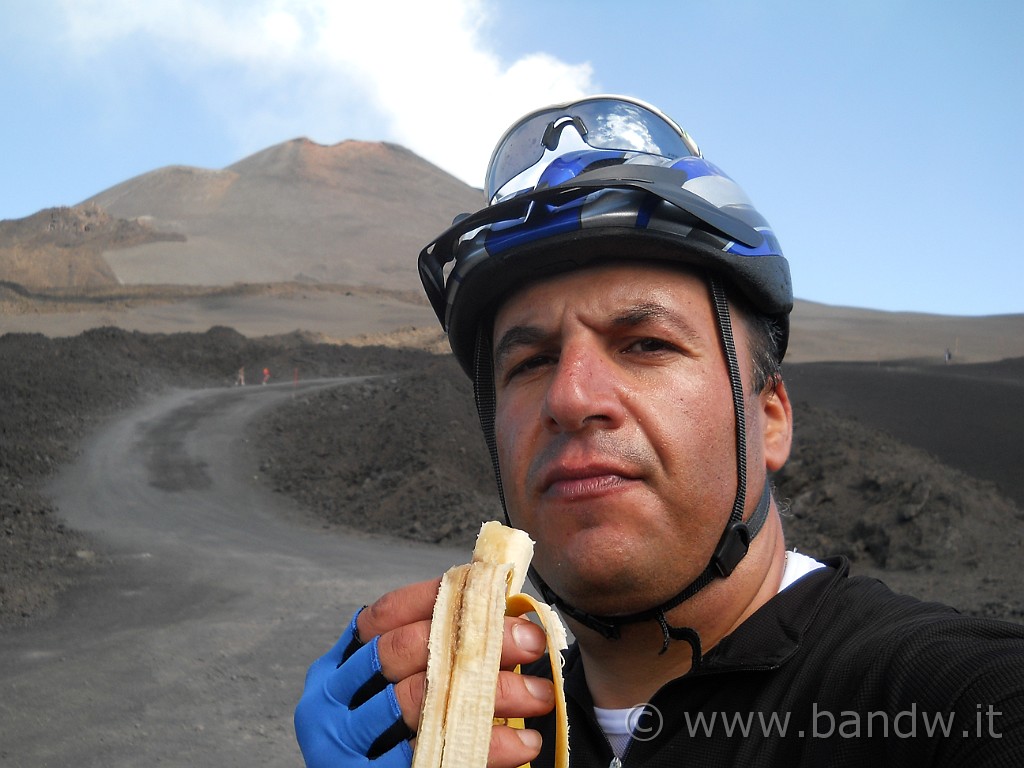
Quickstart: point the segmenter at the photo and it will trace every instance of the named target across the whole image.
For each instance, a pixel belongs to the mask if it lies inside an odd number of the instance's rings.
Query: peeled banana
[[[533,542],[525,532],[492,521],[484,524],[478,536],[471,563],[452,567],[443,577],[434,607],[429,641],[426,688],[411,768],[485,768],[493,723],[501,722],[522,727],[522,721],[495,721],[494,711],[505,615],[536,613],[546,633],[555,691],[556,743],[556,768],[568,767],[568,727],[561,671],[561,650],[567,647],[565,629],[552,608],[521,592],[533,554]]]

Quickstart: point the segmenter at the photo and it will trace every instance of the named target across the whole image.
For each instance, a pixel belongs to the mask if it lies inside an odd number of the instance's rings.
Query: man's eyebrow
[[[674,315],[665,307],[658,303],[651,302],[631,306],[613,318],[612,325],[622,327],[631,327],[640,325],[646,322],[668,319],[675,320]]]
[[[651,322],[666,322],[687,338],[698,339],[700,335],[686,319],[662,304],[655,302],[645,302],[628,307],[611,318],[610,326],[621,328],[635,328]],[[529,325],[516,325],[508,329],[502,336],[494,348],[494,365],[499,368],[503,358],[510,354],[516,347],[534,345],[544,340],[548,336],[541,328]]]
[[[512,350],[518,346],[532,345],[538,343],[546,336],[542,330],[536,326],[518,325],[508,329],[495,346],[494,357],[494,363],[496,367],[500,367],[503,358],[510,354]]]
[[[623,328],[632,328],[641,326],[647,323],[656,322],[666,323],[687,338],[697,339],[700,335],[691,323],[682,315],[657,302],[649,302],[631,306],[614,317],[612,321],[613,326]]]

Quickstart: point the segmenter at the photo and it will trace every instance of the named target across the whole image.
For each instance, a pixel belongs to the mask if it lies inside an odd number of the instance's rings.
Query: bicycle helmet
[[[780,327],[780,358],[788,343],[788,318],[793,298],[788,264],[772,229],[729,175],[702,157],[696,143],[674,122],[650,105],[622,97],[598,96],[533,112],[512,126],[499,141],[488,166],[485,189],[488,205],[474,214],[464,214],[419,254],[419,270],[423,285],[458,360],[471,376],[476,334],[498,303],[529,281],[578,268],[600,259],[643,258],[687,263],[717,273],[741,291],[756,310],[775,319]]]
[[[780,361],[788,344],[788,317],[793,301],[789,267],[772,229],[735,182],[702,155],[692,137],[654,106],[622,96],[594,96],[575,102],[548,107],[526,115],[505,132],[492,154],[485,179],[485,208],[456,218],[454,224],[421,251],[418,264],[422,283],[458,361],[474,382],[477,407],[504,505],[494,429],[494,395],[490,332],[494,314],[504,300],[532,281],[605,261],[652,260],[683,264],[707,273],[733,390],[737,447],[737,493],[725,530],[703,573],[663,604],[624,616],[594,616],[562,600],[534,570],[531,577],[547,601],[605,637],[617,637],[622,624],[654,619],[661,624],[666,649],[671,639],[685,639],[693,648],[695,666],[701,658],[699,637],[693,629],[669,626],[664,614],[718,578],[727,577],[741,560],[768,513],[770,494],[767,483],[751,519],[743,521],[746,502],[746,434],[742,386],[723,280],[739,291],[757,312],[772,318],[779,330],[778,345]]]

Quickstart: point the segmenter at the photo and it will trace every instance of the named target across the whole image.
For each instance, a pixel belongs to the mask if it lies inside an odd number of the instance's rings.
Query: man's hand
[[[308,768],[371,765],[381,768],[401,768],[411,764],[412,748],[409,738],[416,732],[424,691],[430,619],[440,580],[436,579],[399,588],[357,613],[335,646],[308,669],[304,693],[295,711],[296,734]],[[526,664],[541,658],[546,646],[544,632],[526,619],[506,618],[501,664],[496,699],[496,717],[528,717],[546,714],[553,708],[554,695],[551,681],[511,673],[516,664]],[[488,764],[490,768],[513,768],[534,759],[540,750],[540,736],[534,731],[497,726],[493,730]]]

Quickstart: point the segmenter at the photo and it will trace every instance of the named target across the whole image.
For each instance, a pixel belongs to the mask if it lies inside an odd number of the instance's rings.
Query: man
[[[772,230],[734,182],[704,158],[688,134],[652,106],[619,97],[595,97],[530,113],[506,132],[493,153],[486,180],[487,207],[456,222],[420,255],[420,275],[457,358],[474,381],[478,408],[509,522],[536,539],[534,584],[562,613],[576,638],[565,663],[572,765],[725,766],[1024,765],[1024,627],[961,617],[950,609],[894,595],[877,582],[849,577],[842,559],[819,562],[787,550],[767,477],[785,463],[791,446],[792,411],[779,365],[786,350],[792,296],[788,266]],[[434,580],[395,591],[356,615],[334,649],[312,666],[296,716],[297,734],[308,765],[408,765],[422,694]],[[537,664],[544,638],[529,622],[509,619],[502,668],[524,663],[524,676],[501,673],[495,714],[527,718],[528,730],[493,729],[491,765],[550,764],[552,690]]]

